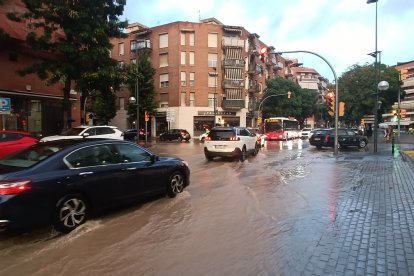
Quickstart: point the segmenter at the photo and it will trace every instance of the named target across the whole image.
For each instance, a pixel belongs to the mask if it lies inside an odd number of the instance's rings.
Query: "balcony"
[[[225,79],[224,82],[224,87],[227,88],[232,88],[237,87],[235,88],[240,88],[244,87],[244,85],[245,81],[241,79],[237,80],[235,80]]]
[[[134,43],[131,43],[131,51],[133,51],[145,49],[151,49],[151,41],[149,40],[139,40]]]
[[[222,40],[222,46],[225,47],[234,47],[243,48],[244,46],[244,40],[233,38],[224,37]]]
[[[228,100],[227,99],[222,101],[222,108],[225,109],[241,109],[245,107],[245,101],[241,99],[237,100],[236,99]]]
[[[223,62],[223,66],[226,67],[244,67],[245,64],[244,60],[236,59],[225,59]]]

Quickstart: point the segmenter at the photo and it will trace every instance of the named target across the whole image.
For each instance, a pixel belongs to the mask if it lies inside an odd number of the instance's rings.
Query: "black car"
[[[169,157],[159,157],[145,148],[133,143],[121,140],[83,139],[72,139],[48,142],[37,144],[7,157],[0,159],[0,228],[9,229],[53,224],[56,229],[62,232],[69,232],[85,222],[95,212],[157,194],[166,194],[172,198],[182,191],[190,182],[190,171],[187,163],[180,159]]]
[[[338,129],[338,147],[341,148],[352,147],[365,148],[368,143],[367,137],[362,135],[357,134],[351,129]],[[324,129],[317,129],[314,133],[309,139],[310,145],[316,146],[319,150],[323,147],[334,147],[335,133],[335,129],[331,128]]]
[[[162,141],[168,141],[176,140],[183,141],[189,141],[191,138],[191,136],[187,130],[183,129],[172,129],[160,134],[159,139]]]
[[[136,141],[137,137],[137,129],[129,129],[125,131],[124,131],[122,135],[123,135],[124,140],[131,141]],[[145,140],[145,130],[143,129],[141,129],[139,133],[139,139],[141,140]],[[150,139],[150,134],[147,130],[147,139]]]

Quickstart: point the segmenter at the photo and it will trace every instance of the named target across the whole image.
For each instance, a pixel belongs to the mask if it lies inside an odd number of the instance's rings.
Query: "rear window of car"
[[[1,133],[0,136],[0,142],[2,142],[15,141],[23,138],[24,136],[22,134],[12,133]]]
[[[7,156],[0,160],[0,165],[5,165],[17,167],[23,167],[23,168],[32,166],[41,161],[47,158],[51,155],[63,149],[64,148],[56,145],[41,144],[37,144],[37,145],[23,150],[11,155]]]
[[[231,129],[215,130],[214,129],[210,131],[209,136],[211,139],[212,140],[229,140],[231,136],[232,137],[236,136],[236,135],[235,131]]]

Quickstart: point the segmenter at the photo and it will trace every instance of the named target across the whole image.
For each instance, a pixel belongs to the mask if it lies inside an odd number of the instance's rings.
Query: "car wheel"
[[[200,141],[202,143],[204,143],[205,139],[205,137],[202,137]]]
[[[180,136],[179,135],[178,139],[181,143],[183,140],[184,139]]]
[[[213,159],[214,158],[207,153],[205,153],[205,157],[208,161],[212,161]]]
[[[258,144],[257,146],[256,144],[254,151],[253,152],[253,156],[256,156],[258,153],[260,149]]]
[[[246,149],[244,146],[240,153],[239,159],[242,163],[243,162],[246,160]]]
[[[55,207],[53,218],[53,224],[56,230],[67,234],[82,224],[87,220],[89,213],[89,209],[87,203],[85,199],[82,195],[76,194],[72,195],[68,195],[61,198],[57,203]]]
[[[361,140],[359,144],[359,148],[365,148],[367,144],[365,140]]]
[[[172,198],[176,196],[177,194],[182,192],[184,189],[185,183],[184,178],[182,173],[178,171],[176,171],[171,174],[171,175],[168,182],[167,191],[168,196]]]
[[[165,141],[164,137],[161,136],[160,139],[160,141]]]

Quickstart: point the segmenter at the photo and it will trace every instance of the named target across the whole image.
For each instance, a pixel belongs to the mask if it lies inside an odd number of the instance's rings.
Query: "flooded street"
[[[188,143],[168,142],[155,144],[150,150],[160,155],[180,157],[188,161],[191,171],[191,183],[182,194],[173,199],[162,197],[139,203],[98,216],[68,235],[62,235],[47,228],[39,229],[29,233],[0,233],[0,275],[229,275],[273,275],[298,273],[302,271],[314,247],[336,218],[336,209],[344,192],[350,189],[349,179],[353,178],[354,163],[350,162],[338,162],[330,149],[317,150],[305,141],[269,142],[255,158],[251,156],[244,162],[223,160],[219,158],[209,162],[204,157],[202,144],[192,142]]]

